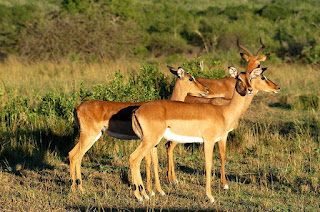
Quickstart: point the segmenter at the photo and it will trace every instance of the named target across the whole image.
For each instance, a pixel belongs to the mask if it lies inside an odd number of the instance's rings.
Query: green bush
[[[0,52],[2,51],[8,53],[13,53],[20,38],[24,29],[30,24],[38,19],[40,15],[40,10],[36,5],[32,4],[19,5],[15,5],[11,7],[4,5],[0,4]]]
[[[302,56],[303,61],[312,64],[320,64],[320,46],[318,43],[317,45],[304,47],[303,50],[304,50],[304,54]]]
[[[238,6],[230,6],[226,7],[222,13],[223,14],[227,16],[230,20],[237,20],[242,17],[244,13],[251,13],[254,11],[245,5],[240,5]]]
[[[160,99],[169,99],[173,88],[174,81],[170,79],[153,66],[145,65],[141,69],[137,74],[130,74],[129,79],[125,80],[124,76],[120,72],[116,72],[114,78],[105,85],[97,85],[93,86],[92,94],[90,98],[103,100],[110,101],[135,102],[136,101],[146,101]]]
[[[269,4],[260,9],[258,12],[261,16],[269,19],[272,21],[274,21],[287,18],[288,16],[292,14],[292,12],[286,7],[279,6],[271,4]]]
[[[185,63],[183,63],[181,67],[186,71],[191,74],[195,77],[199,77],[215,79],[223,78],[226,74],[226,69],[224,69],[221,65],[220,61],[215,59],[211,57],[199,57],[197,58],[189,61]],[[203,61],[207,68],[204,68],[201,72],[200,62]]]
[[[90,5],[90,1],[88,0],[63,0],[62,3],[62,7],[70,13],[70,14],[83,13],[87,12],[88,9]]]
[[[305,1],[294,0],[274,1],[267,3],[263,1],[230,2],[214,1],[201,2],[179,1],[172,0],[168,1],[106,0],[93,1],[85,0],[65,0],[44,2],[40,0],[24,1],[16,1],[2,0],[0,4],[0,55],[15,54],[25,57],[30,60],[54,60],[59,61],[66,58],[73,60],[102,61],[124,57],[158,57],[179,54],[189,55],[200,54],[213,54],[217,52],[228,61],[236,59],[228,52],[236,50],[235,40],[237,36],[247,43],[246,47],[257,49],[258,34],[263,37],[268,49],[273,55],[286,61],[317,63],[319,27],[320,16],[316,8],[320,6],[319,2],[311,0]]]
[[[188,47],[186,41],[179,36],[174,36],[170,34],[166,33],[153,33],[150,37],[150,41],[147,47],[151,54],[155,56],[168,55],[178,53],[182,53],[186,51]]]

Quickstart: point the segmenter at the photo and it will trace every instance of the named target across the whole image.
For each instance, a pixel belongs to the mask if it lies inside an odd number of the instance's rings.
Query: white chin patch
[[[202,143],[204,142],[203,138],[198,137],[186,136],[176,134],[170,131],[170,128],[167,128],[163,136],[164,138],[168,140],[177,142],[178,143]]]

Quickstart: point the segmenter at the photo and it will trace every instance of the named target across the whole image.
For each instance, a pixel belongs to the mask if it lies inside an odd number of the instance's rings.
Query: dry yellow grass
[[[318,211],[320,204],[319,194],[320,180],[319,166],[320,160],[320,149],[319,134],[320,118],[318,109],[303,110],[296,105],[300,95],[320,95],[319,85],[320,73],[316,67],[292,64],[269,64],[266,76],[281,86],[282,91],[278,94],[259,93],[242,119],[238,129],[232,133],[228,142],[227,173],[230,189],[226,191],[220,188],[219,175],[219,157],[217,149],[215,149],[214,161],[215,167],[213,183],[213,194],[216,200],[214,205],[207,202],[205,194],[204,159],[202,146],[195,146],[194,150],[190,147],[178,146],[175,152],[177,174],[180,182],[176,187],[166,183],[166,161],[164,141],[159,146],[161,179],[166,196],[162,197],[158,195],[149,202],[140,203],[136,201],[129,186],[130,180],[128,158],[140,141],[130,141],[118,140],[105,136],[94,145],[84,158],[83,167],[85,194],[70,193],[69,172],[67,155],[55,147],[55,142],[69,142],[71,147],[74,141],[72,136],[64,136],[65,122],[61,119],[39,119],[36,126],[48,126],[53,140],[48,149],[42,149],[38,134],[47,133],[45,129],[37,128],[18,134],[11,132],[2,132],[2,144],[17,140],[21,145],[24,161],[9,163],[2,157],[0,172],[0,210],[5,211],[63,211],[105,211],[113,210],[125,211],[142,210],[199,211],[203,210],[232,211]],[[11,58],[6,64],[1,64],[0,76],[9,91],[17,90],[15,95],[25,95],[31,97],[40,93],[56,92],[70,93],[78,89],[79,83],[84,79],[88,86],[105,82],[118,70],[124,73],[140,70],[140,63],[119,61],[113,63],[97,64],[89,64],[62,62],[58,64],[47,62],[26,65]],[[43,166],[33,166],[29,164],[29,158],[42,160]],[[159,69],[166,71],[165,64],[161,63]],[[40,155],[36,155],[34,149],[39,149]],[[19,129],[21,122],[13,125]],[[9,154],[15,154],[15,149]]]

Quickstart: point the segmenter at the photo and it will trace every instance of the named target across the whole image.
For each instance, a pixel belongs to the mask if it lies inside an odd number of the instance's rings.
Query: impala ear
[[[262,73],[264,73],[267,69],[267,67],[263,68],[262,69]]]
[[[174,67],[167,65],[167,67],[170,71],[171,73],[177,76],[178,76],[177,69],[174,68]]]
[[[230,73],[231,77],[236,78],[236,77],[238,74],[238,72],[236,68],[231,66],[228,67],[229,75]]]
[[[263,70],[262,68],[257,68],[253,69],[250,73],[250,78],[253,79],[258,77],[262,74]]]
[[[266,54],[265,54],[261,56],[259,56],[257,60],[260,61],[265,61],[270,54],[270,53]]]
[[[184,68],[183,70],[180,66],[177,71],[177,76],[181,79],[183,79],[185,73]]]
[[[241,58],[244,60],[248,61],[249,59],[249,58],[246,54],[242,53],[240,53]]]

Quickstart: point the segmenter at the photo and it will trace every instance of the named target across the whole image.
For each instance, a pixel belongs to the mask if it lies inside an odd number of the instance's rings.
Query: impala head
[[[258,77],[259,77],[262,72],[262,70],[261,68],[257,68],[250,72],[251,73],[243,72],[239,73],[236,77],[236,87],[235,85],[236,90],[241,96],[245,96],[246,94],[250,95],[253,94],[253,90],[254,90],[251,84],[252,80],[257,78]]]
[[[259,50],[257,51],[256,55],[253,55],[248,49],[241,45],[240,44],[238,37],[237,39],[237,43],[238,47],[246,51],[249,55],[249,56],[243,53],[240,53],[242,59],[247,61],[248,63],[246,70],[246,72],[250,72],[251,71],[259,66],[261,61],[265,61],[270,54],[266,54],[259,56],[259,54],[265,47],[264,42],[263,44],[262,40],[260,36],[260,42],[261,46]]]
[[[199,82],[191,75],[186,72],[185,71],[185,70],[180,67],[177,69],[174,68],[170,66],[167,66],[172,74],[176,75],[178,78],[176,82],[175,86],[178,86],[181,93],[185,93],[185,95],[184,97],[189,93],[193,95],[194,96],[204,96],[208,94],[209,92],[208,88]]]
[[[278,93],[280,91],[280,87],[274,83],[265,76],[264,73],[267,69],[268,68],[257,68],[252,71],[255,71],[257,69],[262,69],[260,76],[252,80],[251,84],[255,90],[260,91],[271,92]]]

